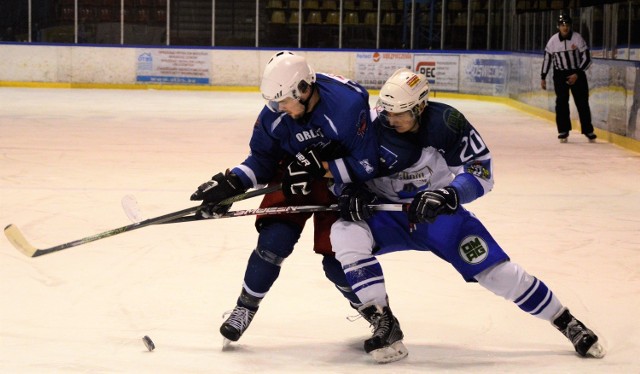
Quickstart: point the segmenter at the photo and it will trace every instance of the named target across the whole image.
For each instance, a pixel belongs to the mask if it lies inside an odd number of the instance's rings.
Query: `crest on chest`
[[[296,133],[295,136],[298,142],[303,143],[314,139],[323,138],[324,136],[322,130],[323,129],[317,128],[315,129],[310,129],[301,131]]]

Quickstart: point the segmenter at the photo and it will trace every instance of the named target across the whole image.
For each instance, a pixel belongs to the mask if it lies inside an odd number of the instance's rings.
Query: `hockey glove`
[[[377,202],[377,197],[363,186],[348,185],[343,191],[339,198],[338,203],[341,218],[347,221],[359,221],[369,219],[373,214],[373,210],[368,205]]]
[[[309,147],[303,151],[299,152],[295,155],[296,160],[290,163],[285,171],[282,181],[282,189],[285,196],[290,197],[294,195],[308,195],[311,191],[311,183],[313,179],[323,177],[326,173],[319,155],[320,149]]]
[[[316,143],[308,147],[305,151],[313,151],[318,158],[322,161],[327,161],[339,159],[345,157],[349,155],[348,149],[339,142],[334,140],[329,140],[323,143]]]
[[[295,155],[296,161],[303,169],[314,177],[321,178],[327,173],[322,164],[321,149],[318,147],[307,147],[306,149],[300,152]]]
[[[431,191],[424,191],[417,194],[410,205],[408,215],[409,221],[413,223],[424,223],[426,222],[433,223],[438,215],[445,214],[452,214],[458,209],[459,201],[456,190],[452,187],[445,187],[440,189]]]
[[[282,191],[286,197],[290,197],[294,195],[308,195],[311,191],[311,184],[314,178],[315,177],[304,169],[297,161],[292,161],[287,167],[282,179]]]
[[[200,185],[195,192],[191,195],[190,200],[195,201],[203,200],[202,204],[196,215],[203,218],[210,218],[215,216],[222,215],[229,211],[231,204],[219,206],[219,202],[233,196],[237,195],[246,191],[241,182],[238,176],[227,171],[226,175],[219,173],[213,176],[212,179]]]

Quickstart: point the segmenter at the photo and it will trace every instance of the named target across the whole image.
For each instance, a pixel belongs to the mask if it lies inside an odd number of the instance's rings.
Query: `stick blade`
[[[121,201],[121,205],[124,211],[127,216],[133,223],[137,223],[146,220],[137,202],[136,198],[132,195],[125,195]]]
[[[38,250],[29,243],[19,229],[14,224],[9,224],[4,230],[5,235],[11,244],[17,249],[24,254],[29,257],[34,257],[34,256]]]

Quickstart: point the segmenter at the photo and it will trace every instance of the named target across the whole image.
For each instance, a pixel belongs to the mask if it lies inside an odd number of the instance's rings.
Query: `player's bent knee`
[[[353,262],[354,258],[366,256],[370,256],[375,243],[369,227],[364,221],[356,222],[351,222],[339,220],[333,224],[331,231],[331,243],[337,259],[343,264]]]
[[[281,222],[273,220],[262,226],[259,234],[257,246],[255,250],[256,254],[266,261],[279,265],[276,262],[281,262],[291,254],[297,241],[298,241],[302,229],[297,226],[288,222]]]
[[[281,266],[284,261],[292,251],[286,251],[285,255],[281,256],[267,249],[261,247],[257,247],[254,251],[262,260],[266,262],[277,266]]]

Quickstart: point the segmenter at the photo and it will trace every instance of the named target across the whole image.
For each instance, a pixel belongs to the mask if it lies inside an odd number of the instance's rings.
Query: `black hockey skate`
[[[373,308],[367,308],[362,306],[364,305],[357,305],[351,302],[350,301],[350,306],[358,312],[358,316],[353,316],[347,317],[348,320],[352,322],[360,318],[362,318],[366,320],[372,327],[374,323],[373,318],[373,317],[377,309]]]
[[[228,345],[229,341],[238,341],[251,322],[254,317],[256,312],[240,306],[236,306],[229,314],[229,316],[221,326],[220,331],[224,338],[228,340],[223,343],[224,347]]]
[[[359,307],[361,308],[356,308],[360,316],[363,318],[372,326],[374,325],[374,317],[376,314],[376,308],[365,308]]]
[[[378,305],[370,304],[366,304],[359,309],[360,314],[366,319],[372,323],[373,331],[372,337],[364,341],[364,348],[367,353],[371,354],[376,362],[381,363],[387,363],[399,360],[407,356],[408,352],[402,341],[404,336],[399,323],[392,313],[388,306],[383,307]]]
[[[566,143],[568,142],[568,138],[569,134],[568,132],[558,133],[558,138],[561,144],[562,143]]]
[[[552,324],[570,340],[578,354],[583,357],[588,357],[601,358],[605,356],[606,352],[603,346],[598,341],[598,337],[580,321],[575,318],[569,311],[567,308],[563,308],[553,319]]]
[[[588,133],[590,134],[585,134],[590,143],[595,143],[596,141],[597,135],[594,133]]]

